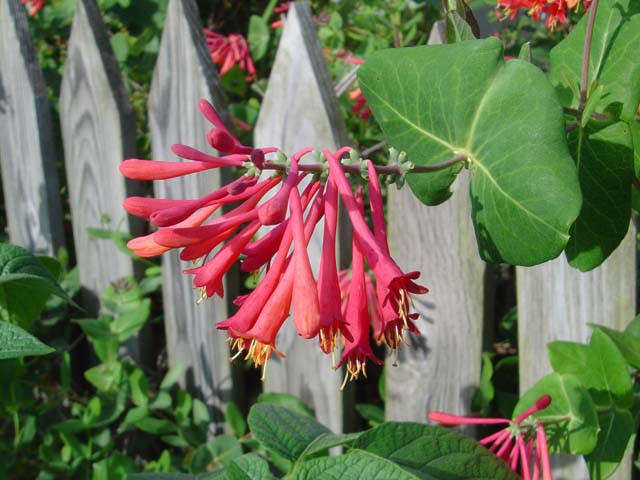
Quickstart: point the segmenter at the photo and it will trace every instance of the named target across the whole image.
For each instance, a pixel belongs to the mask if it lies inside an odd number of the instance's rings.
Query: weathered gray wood
[[[88,227],[130,230],[122,204],[130,189],[125,188],[125,180],[118,168],[123,159],[135,155],[135,122],[132,110],[95,0],[79,0],[77,4],[61,88],[60,103],[60,114],[75,245],[80,279],[83,286],[85,307],[93,314],[98,310],[98,296],[109,283],[134,272],[132,260],[117,249],[113,242],[93,238],[87,232]],[[111,219],[108,223],[104,223],[105,218]]]
[[[25,9],[19,0],[1,0],[0,5],[0,152],[3,186],[10,241],[37,253],[52,254],[64,244],[63,225],[53,143],[49,101],[34,47],[30,36]]]
[[[316,34],[309,7],[306,3],[291,3],[269,82],[255,130],[255,142],[257,146],[276,146],[289,155],[304,147],[336,149],[346,141],[346,131]],[[341,375],[331,370],[331,360],[321,352],[316,339],[307,341],[298,336],[291,321],[287,321],[277,339],[276,346],[288,356],[283,360],[274,356],[269,362],[265,386],[268,391],[292,393],[299,396],[315,410],[318,420],[336,431],[342,431],[342,408],[340,390]],[[309,246],[310,258],[316,272],[319,264],[322,236],[322,231],[316,231]]]
[[[393,186],[389,192],[389,234],[392,255],[404,270],[423,272],[419,282],[431,289],[428,294],[414,296],[415,310],[421,315],[417,325],[423,335],[419,337],[406,336],[411,346],[399,349],[398,367],[394,367],[395,357],[388,358],[386,364],[386,416],[388,420],[425,421],[428,410],[442,410],[458,414],[469,414],[470,400],[480,378],[483,326],[493,288],[486,264],[479,259],[471,220],[468,189],[469,179],[464,171],[453,186],[454,194],[446,203],[435,207],[426,207],[417,200],[408,187],[398,192]],[[431,32],[430,43],[442,43],[445,30],[436,24]]]
[[[198,99],[203,98],[209,99],[220,113],[225,113],[226,103],[220,91],[217,77],[202,34],[197,6],[194,0],[170,0],[159,55],[156,65],[149,100],[149,114],[153,156],[157,159],[176,160],[169,147],[175,143],[182,143],[204,151],[211,151],[204,134],[212,126],[204,119],[197,106]],[[163,279],[164,315],[169,361],[171,365],[181,364],[186,367],[182,382],[203,399],[213,411],[215,422],[222,422],[221,410],[230,397],[231,385],[229,354],[226,333],[215,329],[215,322],[228,318],[226,299],[212,298],[195,305],[199,295],[193,288],[191,277],[181,274],[186,265],[180,261],[177,251],[163,256]],[[155,182],[155,195],[164,198],[197,198],[217,188],[221,184],[220,171]]]
[[[545,344],[557,340],[588,342],[591,331],[587,324],[596,323],[622,330],[634,317],[636,312],[636,229],[633,223],[623,242],[605,263],[591,272],[583,273],[569,266],[564,255],[538,266],[529,268],[521,267],[517,268],[518,322],[520,369],[520,388],[523,393],[551,370]],[[574,461],[567,457],[554,466],[554,478],[560,480],[564,479],[589,478],[581,456]],[[631,479],[631,459],[629,457],[612,478],[619,480]]]

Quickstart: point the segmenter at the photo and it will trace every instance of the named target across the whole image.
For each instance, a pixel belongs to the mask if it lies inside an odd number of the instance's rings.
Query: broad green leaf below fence
[[[562,375],[556,373],[545,376],[522,396],[513,413],[513,419],[529,408],[543,395],[550,395],[552,399],[551,404],[545,409],[533,416],[543,422],[553,422],[545,427],[547,433],[550,453],[590,454],[596,446],[598,428],[598,420],[595,407],[587,389],[576,376],[569,374]]]
[[[640,369],[640,336],[635,335],[629,331],[621,332],[599,325],[592,325],[596,328],[606,334],[613,341],[620,351],[628,364],[636,369]]]
[[[302,463],[296,470],[296,478],[305,479],[341,478],[358,479],[382,478],[397,479],[457,480],[470,479],[515,480],[519,477],[502,461],[482,447],[474,440],[456,432],[437,427],[414,423],[389,422],[361,434],[347,454],[338,457],[320,458]]]
[[[494,38],[452,44],[389,50],[374,53],[358,71],[361,86],[374,114],[392,145],[408,154],[409,159],[417,165],[431,165],[446,161],[457,155],[466,155],[472,175],[471,189],[472,213],[480,254],[486,261],[533,265],[555,257],[564,249],[569,238],[568,230],[580,211],[581,197],[575,165],[570,156],[563,130],[564,120],[554,89],[540,70],[527,62],[516,60],[504,62],[502,44]],[[426,204],[438,204],[450,196],[449,188],[461,168],[460,164],[435,173],[408,175],[408,182],[415,194]]]
[[[327,428],[317,422],[313,418],[274,404],[262,403],[256,403],[249,412],[248,423],[254,436],[268,448],[290,460],[296,460],[303,452],[308,445],[321,435],[332,433]]]
[[[17,326],[4,321],[0,321],[0,360],[35,355],[44,355],[53,352],[54,349],[46,345],[36,338],[24,330]]]
[[[586,366],[588,348],[586,345],[575,342],[557,341],[546,344],[551,365],[554,371],[560,374],[572,374],[577,376],[584,373]]]
[[[41,312],[48,298],[52,295],[68,300],[66,293],[39,259],[27,250],[16,245],[1,243],[0,248],[0,314],[4,320],[12,321],[27,329]]]
[[[566,253],[569,263],[582,271],[590,270],[601,264],[618,246],[625,236],[629,228],[631,213],[631,185],[634,173],[633,153],[628,125],[622,121],[598,130],[579,128],[570,135],[570,149],[577,165],[583,198],[583,204],[580,214],[570,230],[570,239],[566,249]]]
[[[264,459],[255,454],[250,453],[237,457],[231,461],[227,468],[226,475],[227,480],[263,480],[273,478],[269,472],[269,465]]]
[[[595,81],[604,88],[595,111],[602,112],[606,110],[615,117],[628,121],[634,118],[640,99],[640,51],[637,47],[640,42],[640,3],[636,0],[600,0],[593,30],[589,66],[589,82]],[[578,107],[579,99],[574,92],[579,92],[582,61],[586,29],[589,15],[586,14],[568,36],[550,51],[550,77],[564,106]]]

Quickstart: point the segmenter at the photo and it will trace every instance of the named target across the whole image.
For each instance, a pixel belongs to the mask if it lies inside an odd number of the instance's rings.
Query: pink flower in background
[[[33,16],[37,14],[44,6],[46,0],[21,0],[21,3],[27,7],[28,9],[28,14],[29,16]]]
[[[246,80],[251,81],[255,79],[257,73],[249,49],[246,39],[240,34],[231,34],[227,36],[217,33],[205,28],[203,29],[211,56],[214,64],[220,66],[220,75],[223,75],[237,65],[247,74]]]
[[[442,412],[433,411],[428,414],[429,419],[444,426],[465,425],[496,425],[503,424],[508,426],[478,441],[480,444],[486,447],[507,463],[513,471],[519,472],[524,480],[552,480],[547,440],[543,425],[540,421],[529,418],[534,414],[547,408],[553,399],[548,395],[543,395],[536,401],[534,405],[520,415],[514,420],[503,418],[481,418],[463,417]]]
[[[354,102],[351,107],[351,111],[362,119],[367,120],[371,116],[372,112],[370,108],[369,108],[360,88],[357,88],[349,92],[349,98]]]
[[[193,276],[193,286],[200,289],[201,300],[216,295],[224,297],[224,274],[243,256],[242,271],[264,271],[263,277],[254,290],[233,300],[239,309],[232,317],[217,324],[217,328],[227,330],[232,348],[258,366],[265,366],[272,353],[285,357],[276,347],[277,334],[293,308],[292,318],[297,331],[304,340],[318,337],[322,352],[329,353],[344,345],[338,366],[346,364],[346,380],[366,374],[366,361],[381,363],[374,355],[370,343],[372,329],[376,340],[398,349],[404,330],[419,333],[411,321],[416,317],[410,311],[410,293],[426,293],[427,289],[414,283],[418,272],[405,274],[391,258],[387,244],[380,187],[373,163],[368,165],[373,232],[365,221],[361,193],[355,197],[339,159],[352,149],[344,147],[336,152],[323,151],[329,167],[329,178],[324,184],[316,179],[301,187],[299,182],[328,165],[317,166],[315,171],[298,163],[314,149],[302,148],[283,163],[274,161],[283,155],[274,147],[254,148],[243,144],[230,133],[211,104],[203,100],[199,102],[200,111],[214,125],[205,135],[208,142],[219,154],[209,154],[184,145],[174,145],[171,150],[183,161],[155,161],[131,159],[122,162],[120,169],[127,177],[138,180],[163,180],[223,167],[245,167],[247,172],[225,186],[196,199],[128,198],[123,205],[129,213],[149,220],[158,229],[147,235],[131,240],[127,245],[140,256],[152,257],[173,249],[181,249],[180,259],[197,263],[184,272]],[[352,276],[337,272],[336,248],[338,195],[347,206],[354,231]],[[324,215],[324,233],[318,277],[314,277],[307,247],[315,229]],[[261,169],[278,170],[270,177],[258,176]],[[274,227],[261,237],[256,238],[263,226]]]

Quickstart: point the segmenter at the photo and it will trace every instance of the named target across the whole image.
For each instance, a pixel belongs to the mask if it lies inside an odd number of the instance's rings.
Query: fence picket
[[[126,183],[118,168],[123,159],[134,156],[136,140],[135,119],[110,46],[108,36],[95,0],[79,0],[77,4],[69,42],[68,54],[62,81],[60,99],[60,116],[74,237],[79,274],[82,287],[83,303],[90,315],[97,315],[99,307],[99,296],[107,285],[125,276],[135,274],[132,259],[118,249],[112,241],[93,238],[88,232],[87,228],[105,228],[135,233],[135,225],[127,221],[122,207],[123,199],[134,192]],[[128,353],[138,359],[144,356],[135,337],[127,343]]]
[[[155,68],[149,100],[149,112],[153,157],[157,159],[177,160],[170,150],[171,144],[182,143],[208,152],[211,148],[205,140],[205,133],[211,127],[197,108],[199,98],[209,99],[221,114],[226,111],[226,104],[202,32],[197,5],[194,0],[170,0],[168,7],[158,60]],[[230,398],[231,388],[231,372],[226,333],[216,330],[214,324],[229,317],[226,299],[212,298],[195,305],[198,295],[193,289],[191,277],[181,274],[185,266],[175,251],[163,256],[163,279],[164,315],[169,361],[171,365],[180,364],[187,368],[182,381],[210,407],[219,428],[223,419],[221,411]],[[223,180],[219,171],[208,174],[204,173],[155,183],[154,187],[156,196],[164,198],[197,198],[217,188]],[[233,283],[227,276],[226,296],[232,296]]]
[[[455,191],[451,199],[436,207],[424,207],[406,187],[399,191],[392,187],[389,192],[389,233],[392,255],[405,271],[422,271],[420,282],[431,290],[428,294],[414,297],[415,309],[420,315],[419,327],[422,337],[406,336],[411,346],[399,350],[397,365],[394,356],[386,360],[386,416],[387,420],[425,421],[428,410],[444,410],[458,414],[468,413],[472,395],[480,376],[483,329],[483,320],[488,322],[490,296],[493,291],[492,281],[487,272],[488,266],[479,259],[470,214],[469,179],[463,171],[453,187]],[[444,32],[440,23],[435,23],[430,36],[430,44],[444,43]]]
[[[520,368],[520,388],[523,393],[551,370],[545,344],[557,340],[587,342],[591,332],[588,323],[605,325],[615,329],[623,329],[628,322],[632,320],[636,312],[636,227],[632,224],[622,243],[606,262],[591,272],[583,273],[569,266],[564,255],[538,266],[529,268],[517,267],[518,325]],[[581,457],[554,457],[554,478],[561,479],[589,478]],[[629,454],[612,479],[627,480],[631,478],[631,460]]]
[[[312,146],[317,149],[328,148],[334,149],[346,142],[346,129],[325,64],[308,3],[292,3],[289,10],[255,131],[255,144],[261,146],[276,146],[289,155],[303,147]],[[276,341],[277,347],[287,355],[287,359],[272,358],[269,362],[266,379],[266,389],[273,392],[288,392],[299,396],[314,409],[319,420],[336,431],[342,431],[342,402],[339,390],[341,375],[331,369],[331,360],[314,344],[312,349],[306,340],[299,338],[291,321],[287,321]],[[316,272],[319,264],[322,232],[317,230],[309,245],[309,256]]]
[[[10,241],[39,254],[54,254],[58,248],[64,245],[64,239],[60,195],[56,170],[49,102],[40,67],[28,28],[25,7],[17,0],[3,0],[0,4],[0,155],[5,205]]]

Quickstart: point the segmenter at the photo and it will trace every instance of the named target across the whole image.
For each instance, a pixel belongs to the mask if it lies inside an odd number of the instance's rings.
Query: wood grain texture
[[[10,241],[39,254],[54,254],[58,248],[64,245],[63,224],[59,189],[53,147],[50,107],[41,71],[30,35],[25,8],[18,0],[0,0],[0,156],[5,204]]]
[[[135,155],[135,126],[133,113],[95,0],[80,0],[77,4],[61,88],[60,103],[60,115],[74,236],[80,279],[83,286],[84,304],[91,314],[95,314],[99,308],[98,297],[109,283],[134,272],[132,261],[110,241],[93,238],[87,232],[88,227],[107,228],[131,231],[121,204],[131,189],[126,188],[125,180],[118,168],[123,159]],[[111,219],[108,223],[103,223],[105,218]]]
[[[323,148],[335,149],[346,142],[346,131],[317,37],[308,3],[293,3],[289,10],[255,131],[255,142],[257,146],[276,146],[289,155],[304,147],[311,146],[319,150]],[[335,431],[342,431],[342,402],[340,392],[341,375],[331,369],[331,359],[321,352],[317,339],[305,340],[298,336],[290,319],[283,327],[276,341],[278,348],[288,356],[283,360],[275,356],[269,361],[265,386],[267,390],[274,392],[288,392],[299,396],[314,409],[319,421]],[[317,273],[321,249],[322,231],[318,227],[309,245],[309,253],[312,265]]]
[[[197,6],[194,0],[170,0],[158,58],[155,69],[149,100],[149,113],[153,158],[177,161],[169,149],[173,143],[182,143],[207,152],[212,152],[204,136],[211,125],[204,119],[197,106],[198,99],[205,98],[212,102],[218,111],[224,114],[226,106],[201,28]],[[215,297],[195,305],[200,293],[193,289],[191,276],[184,275],[181,270],[190,267],[179,259],[177,251],[163,255],[163,280],[164,315],[169,361],[171,365],[179,364],[186,368],[182,383],[211,407],[217,427],[221,427],[223,418],[221,412],[230,398],[231,390],[231,372],[226,332],[215,330],[215,322],[228,318],[226,299]],[[200,197],[219,187],[222,180],[219,170],[154,183],[155,193],[157,197],[183,199]]]
[[[453,186],[454,194],[447,202],[435,207],[428,207],[421,204],[407,187],[399,191],[391,187],[389,193],[389,230],[391,253],[404,271],[419,271],[423,273],[418,282],[430,288],[428,295],[414,295],[415,310],[421,315],[417,325],[423,335],[419,337],[408,335],[409,347],[400,349],[397,368],[393,366],[395,358],[388,358],[386,364],[386,416],[388,420],[413,421],[425,422],[428,410],[442,410],[458,414],[469,413],[470,401],[480,377],[483,324],[492,304],[490,300],[493,292],[492,277],[486,274],[489,267],[479,259],[470,213],[468,172],[463,171]],[[429,43],[443,43],[444,31],[439,21],[433,28]]]
[[[636,227],[632,224],[627,235],[619,247],[601,266],[590,272],[583,273],[569,266],[564,255],[537,267],[517,267],[518,324],[520,367],[520,391],[524,392],[552,370],[547,356],[546,343],[557,340],[588,342],[591,332],[588,323],[595,323],[605,325],[615,329],[623,329],[636,315]],[[558,480],[570,480],[589,477],[581,457],[566,457],[554,465],[554,478]],[[627,480],[631,478],[631,459],[627,458],[625,462],[611,478],[618,480]]]

